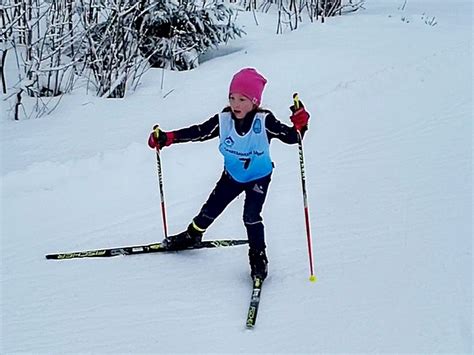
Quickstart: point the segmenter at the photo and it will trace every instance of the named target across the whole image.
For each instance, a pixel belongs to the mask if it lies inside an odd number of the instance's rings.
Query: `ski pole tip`
[[[317,281],[317,277],[315,275],[311,275],[309,279],[311,283],[312,282],[316,282]]]

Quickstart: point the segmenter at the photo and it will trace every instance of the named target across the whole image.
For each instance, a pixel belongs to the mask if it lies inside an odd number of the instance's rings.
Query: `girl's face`
[[[242,119],[251,111],[256,107],[250,99],[245,96],[242,95],[237,93],[233,93],[229,95],[229,103],[232,111],[237,119]]]

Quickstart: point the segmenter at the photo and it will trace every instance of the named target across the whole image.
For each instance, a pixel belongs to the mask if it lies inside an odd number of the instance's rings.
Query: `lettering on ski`
[[[259,278],[254,278],[253,283],[252,295],[251,298],[247,316],[246,327],[248,329],[252,329],[255,325],[260,301],[260,297],[263,283],[263,280]]]
[[[160,242],[147,245],[142,245],[123,247],[92,250],[81,251],[65,253],[58,253],[45,255],[46,259],[55,260],[65,260],[81,258],[102,257],[112,257],[122,255],[135,255],[147,253],[166,252],[172,252],[166,249]],[[199,244],[185,250],[203,249],[208,248],[229,247],[247,244],[248,240],[238,240],[231,239],[227,240],[216,240],[204,241]]]
[[[73,258],[94,257],[98,257],[105,256],[106,252],[106,250],[90,250],[92,251],[77,252],[58,254],[56,258],[57,259],[69,259]]]

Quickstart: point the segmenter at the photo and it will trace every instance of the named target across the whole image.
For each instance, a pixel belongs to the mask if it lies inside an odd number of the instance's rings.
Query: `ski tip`
[[[309,279],[310,282],[316,282],[317,281],[317,277],[315,275],[311,275]]]

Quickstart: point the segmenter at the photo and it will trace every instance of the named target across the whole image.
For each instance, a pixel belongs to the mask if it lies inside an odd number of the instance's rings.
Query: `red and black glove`
[[[305,110],[304,106],[301,101],[298,100],[298,105],[296,109],[294,104],[290,108],[291,112],[292,110],[292,115],[290,116],[290,120],[291,120],[296,130],[300,131],[305,127],[308,125],[309,117],[310,119],[310,114]]]
[[[158,125],[155,125],[149,137],[148,142],[149,147],[153,149],[162,149],[163,147],[171,145],[174,142],[175,136],[174,132],[166,132],[161,130]]]

